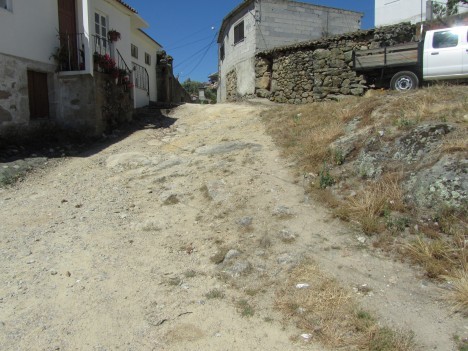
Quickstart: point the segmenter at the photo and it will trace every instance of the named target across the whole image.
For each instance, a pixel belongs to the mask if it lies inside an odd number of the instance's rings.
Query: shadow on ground
[[[169,128],[178,120],[169,116],[170,110],[151,109],[135,116],[132,121],[121,125],[98,138],[91,139],[83,137],[74,133],[54,130],[49,128],[35,134],[32,137],[21,140],[13,138],[8,139],[0,137],[0,186],[12,183],[21,177],[25,173],[34,169],[45,165],[51,159],[57,159],[67,157],[89,157],[126,138],[135,132],[144,129],[152,129]]]

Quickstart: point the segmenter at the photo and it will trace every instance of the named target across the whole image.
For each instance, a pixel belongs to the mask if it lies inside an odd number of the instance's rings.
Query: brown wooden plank
[[[47,74],[39,72],[32,71],[28,71],[28,88],[30,115],[30,119],[40,118],[44,118],[49,117],[49,104],[48,93]]]

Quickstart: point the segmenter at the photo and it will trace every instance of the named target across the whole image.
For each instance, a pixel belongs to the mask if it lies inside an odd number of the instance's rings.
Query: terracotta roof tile
[[[121,4],[128,9],[136,14],[138,14],[137,10],[132,7],[123,1],[121,0],[116,0],[117,2]]]

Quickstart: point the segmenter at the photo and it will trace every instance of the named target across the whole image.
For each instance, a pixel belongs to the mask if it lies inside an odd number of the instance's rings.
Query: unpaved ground
[[[306,258],[311,258],[350,289],[367,284],[371,290],[369,294],[355,293],[363,305],[377,314],[382,322],[396,328],[414,331],[423,350],[455,350],[452,335],[467,336],[467,323],[456,315],[439,298],[441,290],[409,267],[374,253],[357,239],[360,235],[333,218],[328,212],[305,196],[301,182],[294,179],[292,166],[283,160],[265,132],[259,116],[262,106],[226,104],[213,106],[184,106],[171,113],[178,121],[169,129],[144,129],[105,149],[89,156],[71,158],[11,188],[0,190],[0,350],[324,350],[321,346],[300,339],[301,330],[285,322],[274,308],[275,287],[283,281],[289,268]],[[222,248],[234,250],[220,266],[210,260]],[[237,302],[243,299],[249,301],[255,311],[252,317],[243,316]],[[224,298],[210,298],[205,295],[216,288],[224,293]],[[286,232],[297,237],[291,241],[281,237]]]

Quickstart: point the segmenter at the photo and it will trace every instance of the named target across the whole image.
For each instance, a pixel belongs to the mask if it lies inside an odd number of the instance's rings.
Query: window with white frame
[[[108,32],[108,25],[107,16],[104,15],[96,12],[95,15],[95,30],[96,40],[99,46],[106,47],[107,47],[108,40],[107,36]]]
[[[12,6],[11,1],[13,0],[0,0],[0,8],[3,9],[10,11],[12,10]]]
[[[145,62],[147,65],[151,65],[151,55],[147,53],[145,53]]]
[[[131,44],[131,56],[135,58],[138,58],[138,47],[133,44]]]

